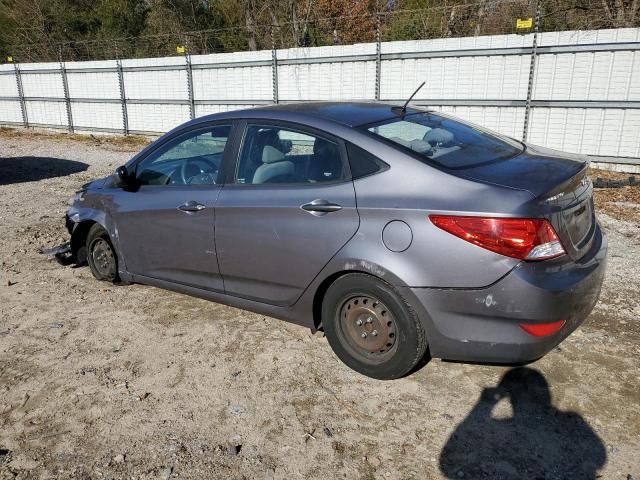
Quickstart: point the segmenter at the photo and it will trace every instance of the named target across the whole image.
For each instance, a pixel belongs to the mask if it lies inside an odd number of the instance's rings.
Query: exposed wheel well
[[[77,264],[82,265],[86,264],[86,253],[85,249],[87,236],[90,229],[96,222],[92,220],[87,220],[79,223],[74,229],[71,236],[71,246],[72,252]]]
[[[338,279],[344,275],[356,273],[370,276],[379,279],[375,275],[365,272],[353,270],[343,270],[335,273],[324,279],[317,289],[314,296],[313,305],[313,316],[314,328],[317,330],[322,330],[321,322],[322,322],[321,314],[322,308],[322,303],[325,295],[330,286]]]

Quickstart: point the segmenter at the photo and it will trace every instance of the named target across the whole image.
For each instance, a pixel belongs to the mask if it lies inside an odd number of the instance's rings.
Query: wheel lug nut
[[[365,339],[366,337],[367,339],[367,334],[368,333],[364,332],[361,334],[361,338]]]
[[[361,326],[363,325],[363,321],[360,319],[359,318],[356,322],[356,325]]]
[[[370,323],[368,324],[372,323],[372,319],[373,321],[372,317],[368,317],[366,321],[366,323]]]
[[[377,330],[373,330],[371,333],[374,337],[378,335],[378,334]]]

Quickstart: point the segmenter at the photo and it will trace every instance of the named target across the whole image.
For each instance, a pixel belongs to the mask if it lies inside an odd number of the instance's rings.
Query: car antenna
[[[419,91],[425,85],[426,81],[423,81],[412,94],[407,100],[402,107],[402,108],[399,109],[401,114],[405,114],[406,112],[407,107],[410,102]],[[394,107],[393,110],[398,110],[398,107]]]

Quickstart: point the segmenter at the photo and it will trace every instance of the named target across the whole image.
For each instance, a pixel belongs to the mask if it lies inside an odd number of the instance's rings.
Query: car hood
[[[99,189],[103,188],[103,187],[105,183],[110,177],[111,176],[108,176],[97,179],[96,179],[84,184],[81,186],[79,191],[83,191]]]
[[[504,161],[475,166],[460,171],[459,175],[470,179],[502,186],[528,191],[536,198],[552,190],[576,175],[588,165],[587,156],[557,151],[552,149],[531,145],[525,145],[523,152],[516,156]]]

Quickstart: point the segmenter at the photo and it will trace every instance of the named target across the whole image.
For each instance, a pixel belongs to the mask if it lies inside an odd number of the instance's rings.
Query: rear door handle
[[[301,208],[308,212],[315,213],[329,213],[338,211],[342,209],[342,208],[339,204],[331,203],[326,200],[320,199],[316,199],[309,203],[301,206]]]
[[[206,206],[195,201],[189,201],[176,208],[185,212],[198,212],[203,210],[207,207]]]

